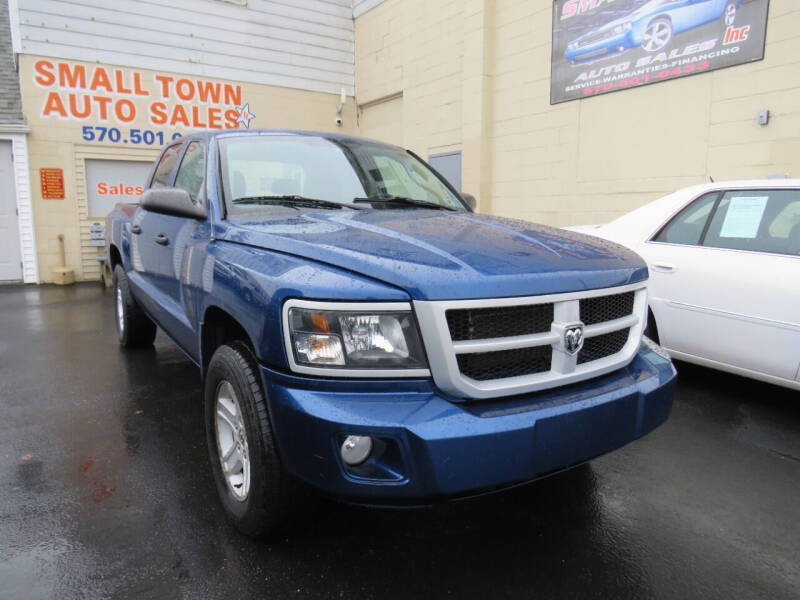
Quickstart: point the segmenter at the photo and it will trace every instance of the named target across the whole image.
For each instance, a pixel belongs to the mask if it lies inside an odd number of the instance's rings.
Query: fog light
[[[373,445],[372,437],[367,436],[349,435],[342,444],[341,449],[341,455],[344,462],[350,466],[355,466],[364,462],[369,456],[372,451]]]

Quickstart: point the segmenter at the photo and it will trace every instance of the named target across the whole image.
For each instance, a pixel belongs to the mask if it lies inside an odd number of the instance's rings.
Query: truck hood
[[[593,237],[517,220],[475,214],[416,209],[300,212],[290,209],[291,213],[281,210],[274,216],[262,213],[232,216],[217,228],[217,239],[283,252],[339,267],[404,289],[415,300],[463,299],[520,296],[579,291],[634,283],[647,278],[647,267],[638,255],[619,245]]]

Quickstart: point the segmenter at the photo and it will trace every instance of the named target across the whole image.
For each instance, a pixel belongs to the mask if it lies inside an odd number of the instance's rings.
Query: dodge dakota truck
[[[472,197],[461,194],[413,152],[382,143],[327,133],[252,130],[191,134],[166,147],[154,165],[139,205],[119,205],[107,218],[107,262],[113,270],[115,312],[119,343],[126,348],[152,344],[158,326],[199,368],[203,380],[206,438],[214,480],[227,517],[245,534],[260,535],[283,525],[311,489],[341,501],[373,505],[418,505],[501,490],[573,467],[637,439],[663,423],[671,411],[675,371],[665,352],[643,335],[647,319],[647,266],[636,254],[612,242],[522,221],[476,214]]]

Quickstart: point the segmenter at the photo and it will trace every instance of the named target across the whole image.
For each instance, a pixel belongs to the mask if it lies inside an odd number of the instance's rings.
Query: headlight
[[[627,22],[622,24],[621,24],[614,27],[613,32],[616,34],[621,34],[631,30],[632,26],[631,22]]]
[[[284,307],[287,349],[293,371],[317,373],[324,368],[330,375],[373,376],[393,376],[391,372],[404,371],[404,375],[427,376],[427,364],[416,321],[409,305],[402,303],[380,304],[356,304],[318,303],[291,299]]]

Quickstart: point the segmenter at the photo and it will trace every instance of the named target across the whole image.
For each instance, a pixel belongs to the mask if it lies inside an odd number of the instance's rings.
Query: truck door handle
[[[168,245],[169,241],[168,237],[164,233],[160,233],[155,236],[154,240],[157,244],[165,246]]]
[[[131,227],[131,232],[134,234],[140,234],[142,230],[141,229],[140,225],[136,224],[133,224]]]
[[[676,271],[675,265],[671,263],[662,262],[652,263],[652,269],[657,272],[670,273]]]

